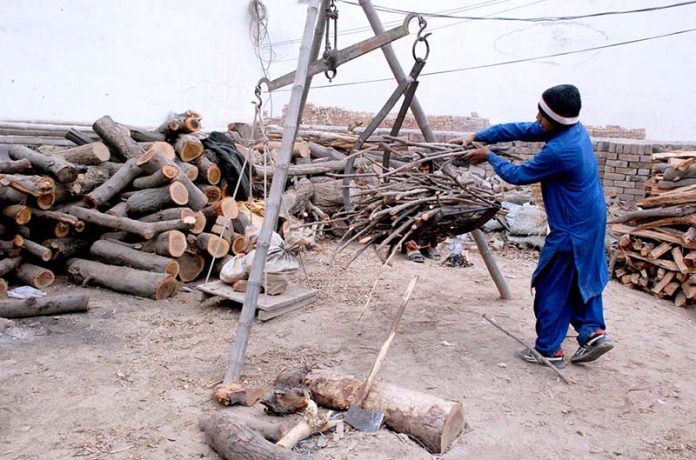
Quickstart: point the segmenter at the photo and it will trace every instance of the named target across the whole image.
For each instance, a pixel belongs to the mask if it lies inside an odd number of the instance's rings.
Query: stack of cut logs
[[[129,129],[105,116],[95,122],[93,127],[101,142],[72,129],[66,136],[79,146],[65,149],[51,146],[34,150],[22,145],[0,146],[0,293],[7,291],[7,281],[42,289],[54,281],[54,270],[65,268],[75,281],[160,300],[170,296],[177,291],[177,279],[186,282],[196,279],[202,272],[207,258],[226,256],[249,222],[239,215],[236,200],[223,194],[224,180],[213,153],[206,151],[196,133],[200,126],[200,116],[191,111],[172,117],[156,131]],[[242,240],[236,247],[242,251],[247,247]]]
[[[637,204],[641,209],[627,213],[612,220],[611,232],[619,238],[614,254],[616,262],[613,274],[620,282],[646,291],[658,297],[673,299],[675,305],[682,307],[693,304],[696,300],[696,152],[667,152],[654,154],[653,173],[647,188],[649,195]]]

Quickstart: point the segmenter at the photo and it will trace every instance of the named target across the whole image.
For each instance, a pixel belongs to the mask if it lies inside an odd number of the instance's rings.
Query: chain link
[[[326,10],[325,46],[323,58],[326,59],[329,65],[329,69],[323,73],[330,82],[336,77],[337,72],[336,57],[338,32],[337,23],[339,15],[339,12],[334,0],[332,0]],[[331,24],[333,24],[333,43],[331,43]]]
[[[429,43],[427,39],[433,33],[429,33],[423,34],[423,33],[427,27],[427,22],[425,18],[421,15],[418,16],[419,29],[416,39],[412,47],[412,55],[415,61],[426,61],[429,56],[430,50]],[[422,58],[417,56],[417,48],[419,43],[423,43],[425,46],[425,54]]]

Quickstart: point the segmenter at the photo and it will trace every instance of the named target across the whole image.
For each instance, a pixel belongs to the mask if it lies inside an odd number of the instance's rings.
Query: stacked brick
[[[616,197],[625,202],[634,203],[645,196],[645,182],[650,178],[653,147],[651,143],[624,140],[618,141],[593,141],[594,148],[597,158],[604,189],[607,196]]]

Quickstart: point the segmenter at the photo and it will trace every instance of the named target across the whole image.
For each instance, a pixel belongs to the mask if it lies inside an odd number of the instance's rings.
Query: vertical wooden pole
[[[499,269],[480,229],[476,229],[471,232],[481,255],[486,265],[491,276],[499,291],[501,299],[506,300],[512,299],[509,287],[503,275]]]
[[[229,357],[228,367],[224,379],[225,384],[239,379],[243,368],[245,355],[252,324],[254,320],[260,289],[261,281],[269,248],[271,236],[277,224],[278,216],[295,138],[297,133],[299,115],[301,111],[301,104],[307,81],[307,76],[311,55],[311,46],[321,0],[310,0],[300,50],[298,63],[288,108],[278,162],[274,171],[269,197],[266,206],[264,220],[260,231],[244,303],[233,345]]]

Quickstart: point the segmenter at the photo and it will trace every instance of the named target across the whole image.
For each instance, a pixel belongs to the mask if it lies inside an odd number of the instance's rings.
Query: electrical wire
[[[629,10],[600,12],[581,15],[536,17],[528,18],[500,17],[462,16],[438,13],[430,13],[420,12],[417,13],[427,17],[457,19],[496,21],[541,22],[551,22],[566,21],[628,14],[652,12],[696,4],[696,0],[691,0],[668,5],[651,7]],[[374,5],[374,9],[378,11],[405,15],[411,13],[410,11]],[[357,3],[349,0],[337,0],[343,3],[355,6],[361,6]]]
[[[669,33],[657,35],[631,40],[593,47],[545,55],[500,62],[473,66],[456,68],[422,73],[421,77],[481,69],[509,65],[549,58],[559,57],[587,52],[600,50],[644,42],[652,40],[670,37],[693,32],[696,32],[696,28],[690,28]],[[387,77],[375,79],[316,86],[312,86],[311,89],[333,88],[343,86],[349,86],[389,81],[393,81],[394,77]],[[277,91],[284,92],[291,91],[289,89]]]

